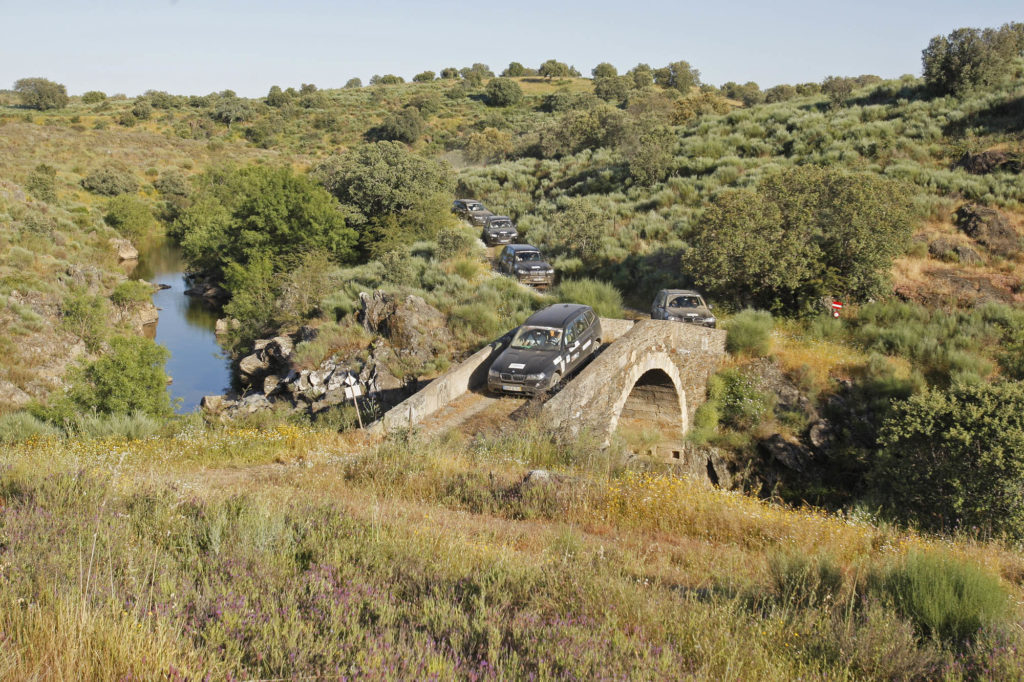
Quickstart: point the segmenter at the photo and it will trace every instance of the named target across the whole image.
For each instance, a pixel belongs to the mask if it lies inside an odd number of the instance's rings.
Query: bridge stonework
[[[682,323],[654,320],[639,320],[542,406],[541,417],[546,425],[575,436],[586,431],[599,437],[602,447],[607,447],[620,422],[634,421],[658,427],[668,438],[682,440],[697,408],[705,401],[707,379],[715,372],[725,352],[725,331]]]

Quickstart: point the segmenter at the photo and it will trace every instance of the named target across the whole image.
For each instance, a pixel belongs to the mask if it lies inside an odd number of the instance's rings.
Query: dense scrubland
[[[483,64],[329,88],[275,88],[258,100],[222,93],[67,96],[64,85],[26,78],[0,94],[0,424],[0,600],[0,668],[7,677],[422,677],[1018,679],[1020,674],[1024,453],[1022,265],[1024,70],[1020,24],[939,35],[923,50],[923,78],[837,77],[761,90],[755,83],[710,86],[687,62],[619,71],[601,63],[588,79],[554,59],[533,70],[514,62],[499,77]],[[624,434],[603,452],[585,439],[569,443],[529,419],[428,436],[412,431],[373,440],[354,427],[351,407],[313,415],[271,410],[229,424],[198,415],[175,417],[164,387],[162,350],[132,330],[150,291],[125,277],[116,253],[118,241],[179,243],[196,278],[224,290],[223,314],[238,321],[227,341],[241,355],[262,337],[314,326],[320,335],[296,346],[295,366],[314,367],[331,355],[367,353],[375,339],[354,320],[361,290],[417,295],[441,312],[452,332],[452,348],[395,373],[425,380],[554,300],[585,301],[607,316],[638,314],[661,287],[697,286],[708,294],[728,329],[728,353],[688,436],[692,447],[715,451],[729,465],[732,491],[677,477],[669,467],[631,455],[646,434]],[[551,253],[562,283],[550,292],[535,292],[492,274],[475,233],[448,212],[453,196],[472,196],[516,220],[525,239]],[[542,482],[522,477],[533,468],[551,472]],[[822,303],[844,301],[839,320]]]

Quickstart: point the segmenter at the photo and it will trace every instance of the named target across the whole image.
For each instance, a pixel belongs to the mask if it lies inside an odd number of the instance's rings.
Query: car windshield
[[[560,350],[562,330],[554,328],[529,326],[521,328],[512,341],[510,348],[527,350],[556,351]]]
[[[537,251],[529,251],[527,252],[521,252],[516,255],[516,262],[537,262],[541,260],[540,253]]]
[[[506,228],[511,227],[511,221],[507,220],[501,220],[497,221],[491,221],[489,226],[493,228]]]
[[[482,204],[476,203],[470,203],[466,205],[467,210],[474,211],[480,211],[485,210]]]
[[[697,308],[702,307],[702,302],[698,296],[683,295],[670,300],[669,307],[674,308]]]

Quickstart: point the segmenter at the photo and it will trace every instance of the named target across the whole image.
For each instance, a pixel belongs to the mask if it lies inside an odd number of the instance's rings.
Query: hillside
[[[1024,512],[1024,65],[1019,49],[990,82],[944,85],[932,71],[891,81],[869,75],[760,89],[754,84],[705,85],[686,62],[619,73],[607,63],[591,80],[546,63],[555,76],[497,77],[482,65],[408,84],[388,75],[337,89],[273,87],[265,98],[149,92],[135,98],[90,92],[49,108],[0,91],[0,603],[0,668],[5,678],[265,678],[332,676],[470,678],[1016,679],[1021,669]],[[527,405],[475,413],[451,429],[437,423],[375,436],[357,427],[552,302],[586,302],[604,317],[643,317],[662,288],[700,288],[726,331],[727,356],[708,378],[683,446],[722,472],[690,479],[655,453],[657,430],[619,428],[607,448],[551,430]],[[146,336],[153,286],[135,280],[133,252],[170,247],[187,263],[189,283],[221,320],[220,339],[233,360],[233,391],[204,412],[176,416],[166,388],[165,351]],[[557,271],[558,285],[540,292],[493,271],[497,252],[449,210],[455,197],[473,197],[517,222],[521,240],[539,246]],[[367,389],[360,403],[313,383],[343,374]]]

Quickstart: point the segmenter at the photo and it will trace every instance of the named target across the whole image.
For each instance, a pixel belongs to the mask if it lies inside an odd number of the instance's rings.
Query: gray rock
[[[244,380],[246,379],[250,380],[266,372],[269,368],[269,363],[257,352],[243,358],[239,363],[239,370]]]
[[[246,396],[238,402],[238,410],[253,413],[260,410],[269,408],[272,405],[265,395],[258,393],[254,393]]]
[[[775,434],[760,444],[774,460],[788,469],[800,473],[805,472],[810,462],[810,453],[806,448],[798,443],[787,441],[779,434]]]
[[[203,410],[213,414],[219,414],[230,407],[234,406],[235,402],[228,399],[223,395],[208,395],[201,398],[200,406]]]
[[[119,261],[126,261],[137,260],[139,256],[139,252],[128,239],[118,238],[112,238],[108,242],[115,248]]]
[[[263,393],[268,396],[274,394],[278,389],[281,382],[281,378],[275,374],[271,374],[264,379],[263,386]]]
[[[554,482],[552,474],[546,470],[539,469],[528,471],[521,483],[522,489],[529,489],[538,486],[547,486]]]

